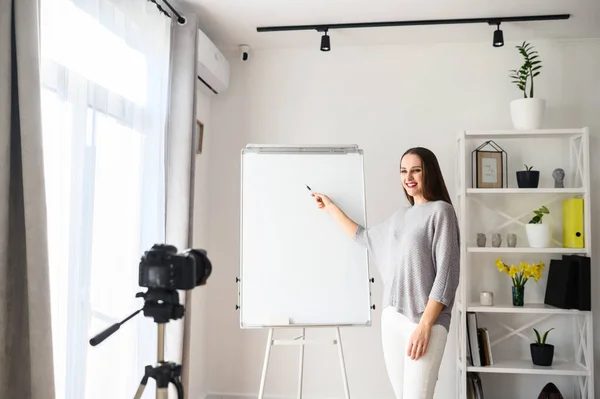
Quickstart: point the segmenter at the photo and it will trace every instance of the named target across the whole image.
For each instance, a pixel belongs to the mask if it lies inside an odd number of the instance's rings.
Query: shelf
[[[500,277],[493,277],[490,283],[481,283],[482,278],[487,278],[487,268],[497,269],[492,263],[495,258],[520,259],[541,259],[549,266],[551,260],[566,255],[578,255],[591,256],[591,230],[587,229],[586,248],[565,248],[561,235],[554,237],[548,248],[532,248],[522,233],[516,247],[509,247],[504,239],[499,247],[495,247],[488,241],[487,246],[479,247],[475,239],[476,232],[489,234],[512,228],[525,230],[527,216],[536,205],[526,205],[531,202],[535,204],[547,201],[560,208],[561,199],[584,198],[584,224],[588,228],[592,202],[589,182],[590,176],[590,135],[588,127],[527,130],[516,130],[509,123],[504,129],[462,129],[456,136],[457,155],[456,159],[458,214],[461,226],[471,237],[462,243],[460,265],[461,274],[473,276],[461,279],[456,305],[460,320],[456,337],[459,382],[457,399],[469,398],[467,372],[487,373],[488,379],[491,375],[548,376],[543,378],[568,377],[576,396],[583,399],[600,398],[594,391],[594,350],[595,342],[593,334],[594,316],[592,311],[560,308],[543,303],[544,284],[536,284],[536,303],[527,303],[523,306],[513,306],[509,294],[495,299],[493,307],[480,305],[478,292],[487,286],[492,288]],[[555,188],[552,180],[541,184],[536,188],[518,188],[516,182],[503,181],[499,188],[478,188],[474,181],[473,149],[490,139],[514,152],[508,156],[526,159],[531,150],[545,144],[545,139],[551,143],[552,153],[548,157],[562,160],[564,169],[572,172],[571,183],[564,188]],[[492,346],[495,365],[475,367],[466,362],[469,351],[469,314],[478,313],[482,323],[494,323]],[[547,321],[553,322],[552,327],[562,330],[560,337],[555,336],[556,342],[565,352],[555,357],[551,367],[535,366],[530,358],[529,343],[533,341],[529,331],[531,327]],[[484,218],[472,209],[472,205],[480,205],[500,218]],[[486,383],[484,390],[494,392],[505,382],[494,378]],[[512,387],[511,397],[519,397],[519,387]],[[519,335],[518,344],[509,339]],[[527,206],[522,212],[517,209]],[[481,266],[490,262],[492,266]]]
[[[531,189],[525,188],[467,188],[467,194],[483,194],[481,195],[490,194],[585,194],[586,190],[583,188],[535,188]]]
[[[579,128],[574,129],[548,129],[530,130],[522,131],[509,129],[503,130],[485,130],[481,131],[475,130],[469,131],[465,131],[464,134],[466,138],[490,139],[500,139],[504,138],[509,139],[534,138],[570,138],[580,136],[584,133],[585,129]]]
[[[587,254],[588,250],[585,248],[573,248],[555,247],[543,248],[521,247],[468,247],[466,252],[477,253],[538,253],[561,254]]]
[[[514,306],[507,304],[500,304],[492,306],[485,306],[475,303],[470,303],[467,308],[467,312],[488,313],[500,313],[523,314],[545,314],[568,315],[585,315],[591,312],[587,311],[582,311],[575,309],[564,309],[544,304],[534,303],[526,304],[522,307],[518,306]]]
[[[471,372],[492,373],[519,374],[555,375],[574,376],[589,376],[589,371],[584,367],[576,363],[554,360],[552,366],[547,367],[534,365],[529,358],[529,360],[514,360],[498,361],[494,364],[489,366],[476,367],[472,366],[467,367],[467,371]]]

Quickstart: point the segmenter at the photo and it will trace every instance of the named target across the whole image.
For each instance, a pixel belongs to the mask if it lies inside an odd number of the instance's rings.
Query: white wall
[[[207,378],[208,372],[207,355],[207,349],[206,345],[208,332],[207,325],[208,291],[206,285],[187,292],[192,294],[191,309],[186,308],[186,317],[191,318],[189,351],[186,355],[189,360],[189,382],[185,392],[187,398],[203,398],[208,392]],[[197,90],[197,119],[204,123],[203,153],[196,154],[194,216],[193,241],[195,248],[201,248],[210,251],[209,245],[209,166],[210,152],[206,149],[210,147],[212,125],[210,116],[211,112],[211,98]],[[212,254],[208,252],[209,260]]]
[[[250,62],[244,63],[231,56],[232,74],[231,90],[213,100],[211,114],[209,176],[199,173],[198,181],[209,181],[209,213],[204,202],[196,213],[197,229],[204,229],[204,220],[208,216],[209,230],[197,235],[197,243],[203,244],[207,232],[214,272],[207,286],[208,295],[195,300],[195,315],[202,306],[207,310],[206,326],[195,320],[199,336],[208,335],[206,361],[195,360],[195,364],[207,371],[207,389],[216,399],[220,395],[244,395],[257,397],[267,332],[239,330],[236,277],[239,271],[239,200],[240,150],[248,143],[357,143],[365,152],[368,216],[371,224],[384,219],[404,200],[399,181],[398,168],[399,158],[405,149],[417,145],[429,147],[438,155],[450,190],[454,196],[455,137],[459,129],[511,128],[508,101],[520,97],[516,88],[509,83],[508,70],[522,65],[512,42],[497,50],[490,43],[348,48],[334,47],[330,53],[319,52],[317,40],[313,49],[254,51]],[[600,40],[562,42],[535,42],[545,66],[536,83],[536,94],[549,100],[545,127],[590,127],[592,136],[592,156],[600,150]],[[374,313],[374,327],[342,331],[352,398],[384,399],[394,397],[387,379],[380,346],[380,307]],[[306,350],[305,398],[344,397],[335,348],[310,348]],[[297,354],[295,348],[275,347],[272,355],[266,392],[269,398],[295,397],[297,377]],[[452,335],[441,370],[437,398],[453,397],[455,380],[455,349]],[[541,388],[539,379],[533,384],[517,377],[507,377],[508,389],[518,387],[534,398]],[[593,203],[594,247],[598,249],[598,204]],[[594,198],[600,198],[598,172],[592,176]],[[377,304],[381,298],[381,286],[375,283],[373,294]],[[600,162],[593,158],[592,170],[597,172]],[[318,331],[308,337],[334,333]],[[598,307],[600,299],[594,294],[594,307]],[[593,279],[598,281],[598,271],[593,269]],[[595,344],[600,349],[600,337]],[[596,318],[596,332],[600,326]]]

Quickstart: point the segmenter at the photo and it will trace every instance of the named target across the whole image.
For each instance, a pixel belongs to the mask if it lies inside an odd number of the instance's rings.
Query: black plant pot
[[[537,188],[539,181],[539,171],[517,171],[516,174],[518,186],[520,188]]]
[[[554,345],[546,344],[541,344],[534,343],[530,344],[531,354],[533,364],[540,366],[551,366],[552,364],[554,352]]]

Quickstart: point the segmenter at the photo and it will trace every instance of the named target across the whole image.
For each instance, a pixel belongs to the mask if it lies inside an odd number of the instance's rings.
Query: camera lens
[[[194,258],[196,269],[196,286],[205,285],[212,271],[212,266],[210,261],[206,255],[207,251],[200,249],[191,249],[187,252]]]

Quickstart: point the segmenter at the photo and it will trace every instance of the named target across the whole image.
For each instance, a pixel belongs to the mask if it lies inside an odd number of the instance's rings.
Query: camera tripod
[[[171,362],[164,362],[164,345],[165,323],[158,323],[158,337],[157,358],[158,366],[154,367],[150,366],[145,366],[145,373],[140,383],[140,385],[133,399],[141,399],[143,393],[149,378],[156,379],[156,399],[168,399],[168,384],[172,382],[177,390],[178,399],[183,399],[184,395],[183,390],[183,386],[181,382],[181,366]]]
[[[115,332],[126,322],[143,310],[145,316],[152,317],[157,324],[158,333],[157,358],[157,366],[146,366],[145,371],[135,395],[133,399],[140,399],[150,378],[156,380],[156,399],[168,399],[168,387],[171,382],[176,388],[178,399],[184,399],[184,392],[181,378],[182,366],[172,362],[165,362],[164,357],[165,329],[166,323],[170,320],[175,320],[184,316],[184,306],[179,304],[179,296],[176,290],[152,289],[148,289],[147,293],[137,293],[135,297],[142,297],[145,301],[144,307],[136,311],[122,321],[114,324],[91,339],[89,344],[96,346]]]

